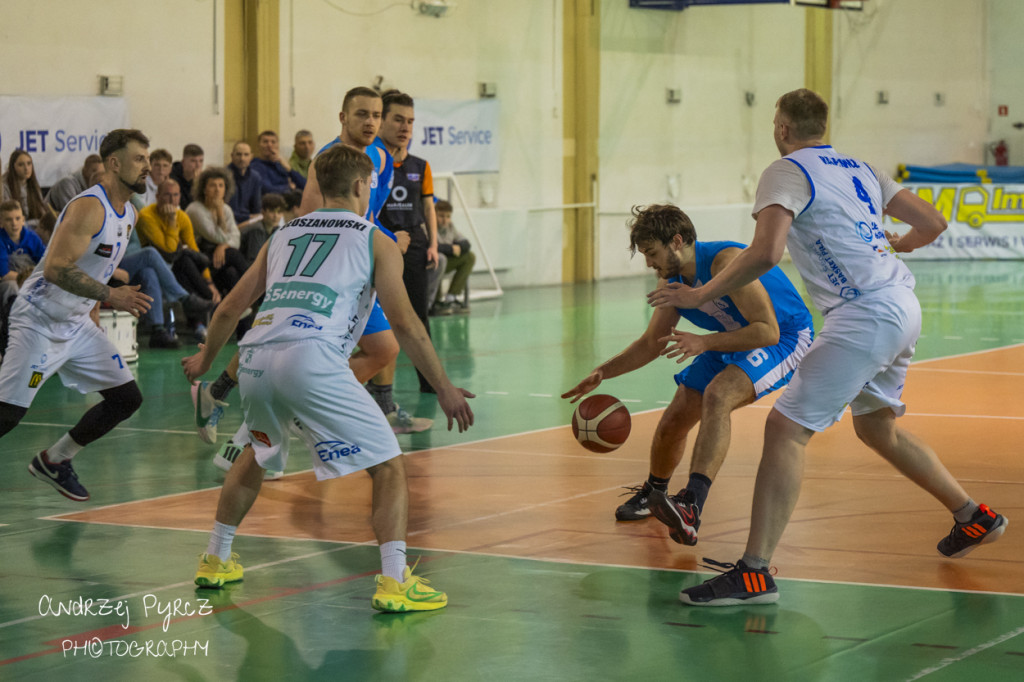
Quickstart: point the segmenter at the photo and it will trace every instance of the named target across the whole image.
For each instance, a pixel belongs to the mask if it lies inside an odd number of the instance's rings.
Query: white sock
[[[969,500],[961,507],[953,512],[956,522],[963,524],[968,523],[979,509],[979,505],[971,499],[967,499]]]
[[[229,561],[231,557],[231,548],[234,537],[237,530],[237,526],[231,526],[215,521],[213,531],[212,531],[206,553],[217,556],[223,562]]]
[[[382,575],[395,579],[399,583],[405,582],[406,554],[406,542],[402,541],[390,541],[380,545],[381,558],[382,562]]]
[[[46,450],[47,458],[50,462],[57,464],[71,459],[82,450],[84,446],[77,444],[67,432],[53,445]]]

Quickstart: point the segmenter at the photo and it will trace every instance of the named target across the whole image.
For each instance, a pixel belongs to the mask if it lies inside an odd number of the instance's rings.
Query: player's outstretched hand
[[[453,429],[453,422],[458,424],[460,434],[465,431],[474,423],[474,415],[468,403],[466,398],[475,398],[474,394],[465,389],[450,385],[437,393],[440,407],[447,417],[447,427],[449,431]]]
[[[703,336],[677,330],[673,330],[670,334],[658,340],[662,343],[667,344],[660,354],[669,358],[677,358],[677,363],[681,363],[688,358],[697,356],[708,350],[706,341]]]
[[[568,391],[562,394],[561,398],[565,399],[572,398],[571,403],[575,403],[586,394],[596,389],[603,379],[602,372],[595,370],[576,386]]]
[[[186,378],[191,383],[206,373],[212,364],[212,360],[206,358],[205,344],[199,343],[199,350],[196,354],[181,359],[181,363]]]
[[[651,307],[668,308],[695,308],[700,306],[702,302],[697,289],[688,286],[679,282],[664,283],[648,294],[648,302]]]
[[[116,310],[128,312],[137,318],[151,308],[150,303],[153,299],[149,296],[140,292],[140,285],[124,286],[114,288],[110,288],[110,293],[107,302]]]

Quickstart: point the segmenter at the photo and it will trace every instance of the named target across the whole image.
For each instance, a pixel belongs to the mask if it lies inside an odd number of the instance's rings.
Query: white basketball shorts
[[[789,385],[774,406],[784,416],[814,431],[822,431],[838,421],[848,405],[855,416],[888,408],[901,417],[907,409],[901,399],[907,372],[921,328],[921,309],[913,290],[899,285],[884,290],[868,293],[829,312],[825,317],[821,331],[800,363]]]
[[[265,469],[283,471],[288,458],[289,440],[289,423],[294,423],[311,454],[313,469],[318,480],[338,477],[368,468],[400,455],[401,451],[392,429],[376,403],[351,372],[347,357],[336,347],[320,340],[309,340],[242,347],[240,351],[239,388],[249,442],[254,447],[256,460]]]

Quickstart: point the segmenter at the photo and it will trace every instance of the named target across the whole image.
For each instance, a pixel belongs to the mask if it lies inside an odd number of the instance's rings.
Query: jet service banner
[[[41,186],[51,186],[64,177],[80,170],[86,157],[91,154],[98,154],[100,143],[110,130],[129,127],[129,116],[126,99],[119,97],[82,96],[54,97],[16,96],[0,95],[0,159],[6,172],[11,153],[16,149],[22,149],[31,155],[37,179]]]
[[[499,102],[495,99],[474,100],[415,100],[415,121],[412,139],[409,148],[410,153],[423,158],[429,162],[433,171],[461,173],[478,172],[496,172],[500,170],[499,149]]]

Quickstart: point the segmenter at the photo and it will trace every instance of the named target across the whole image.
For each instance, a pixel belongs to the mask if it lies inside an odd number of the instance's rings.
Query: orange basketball
[[[630,433],[631,425],[630,413],[620,400],[610,395],[599,394],[587,397],[579,403],[573,415],[572,422],[573,433],[582,446],[596,453],[605,453],[615,450],[624,443]]]

